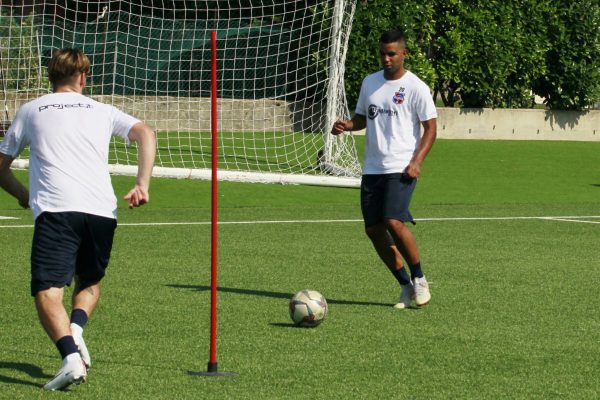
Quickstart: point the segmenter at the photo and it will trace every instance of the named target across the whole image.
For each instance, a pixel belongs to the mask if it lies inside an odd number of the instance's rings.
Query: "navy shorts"
[[[115,219],[78,212],[44,212],[36,218],[32,243],[31,262],[31,293],[33,297],[40,291],[53,287],[61,288],[70,284],[76,274],[79,280],[79,290],[88,287],[100,281],[104,276],[109,260],[115,231],[117,224]]]
[[[361,208],[365,225],[366,228],[379,224],[386,218],[395,219],[404,222],[410,222],[415,224],[414,220],[409,210],[410,203],[417,179],[409,177],[401,173],[393,173],[391,174],[369,175],[363,175],[361,183]]]

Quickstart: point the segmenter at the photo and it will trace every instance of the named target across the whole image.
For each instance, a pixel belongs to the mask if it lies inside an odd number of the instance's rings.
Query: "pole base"
[[[239,376],[239,374],[234,372],[219,372],[217,363],[213,363],[209,362],[207,372],[195,372],[189,371],[188,374],[192,376],[196,376],[217,377],[232,377]]]

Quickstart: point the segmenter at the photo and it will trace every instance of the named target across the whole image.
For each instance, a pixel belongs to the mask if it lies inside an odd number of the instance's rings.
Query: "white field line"
[[[600,219],[600,216],[522,216],[520,217],[456,217],[434,218],[418,218],[414,221],[421,222],[468,221],[491,221],[500,220],[504,221],[519,220],[542,220],[568,222],[600,224],[600,221],[585,221],[585,219]],[[217,225],[239,225],[262,224],[301,224],[306,223],[310,224],[327,223],[354,223],[363,222],[363,219],[343,219],[335,220],[275,220],[253,221],[219,221]],[[210,225],[211,221],[199,221],[197,222],[153,222],[131,223],[119,223],[118,226],[167,226],[190,225]],[[0,229],[5,228],[33,228],[33,225],[0,225]]]
[[[0,220],[14,220],[19,218],[14,217],[2,216],[0,216]]]
[[[591,221],[575,219],[567,218],[546,218],[549,220],[567,222],[583,223],[594,224],[600,224],[600,221]],[[595,218],[593,217],[580,217],[583,218]]]

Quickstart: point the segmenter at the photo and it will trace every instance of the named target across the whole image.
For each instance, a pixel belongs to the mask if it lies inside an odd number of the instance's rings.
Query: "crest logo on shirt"
[[[395,104],[402,104],[405,100],[405,94],[404,92],[405,88],[401,87],[400,86],[399,90],[394,93],[392,100]]]
[[[371,104],[368,108],[368,118],[372,120],[376,118],[379,113],[379,107],[375,105]]]

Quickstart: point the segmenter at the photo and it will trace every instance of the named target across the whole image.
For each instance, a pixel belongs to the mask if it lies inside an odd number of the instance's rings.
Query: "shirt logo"
[[[84,103],[75,103],[73,104],[50,104],[39,106],[38,111],[41,112],[50,108],[55,109],[60,109],[58,110],[73,108],[93,108],[92,104]]]
[[[401,87],[400,86],[399,90],[394,93],[392,100],[395,104],[402,104],[405,100],[405,94],[404,92],[405,88]]]
[[[376,118],[379,112],[379,108],[375,105],[371,104],[368,108],[368,118],[372,120]]]
[[[368,118],[372,120],[374,119],[381,114],[386,115],[389,117],[395,117],[399,115],[399,113],[397,110],[381,108],[376,105],[371,104],[368,108]]]

